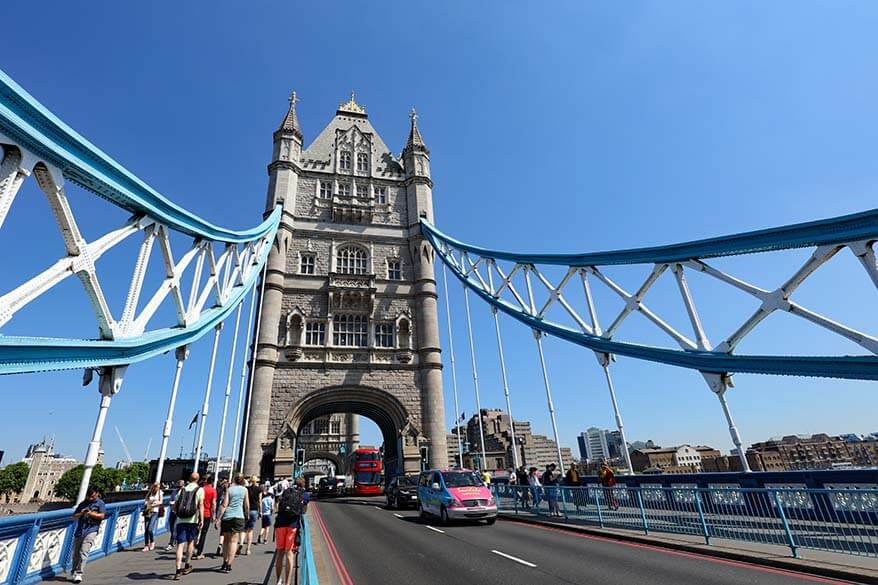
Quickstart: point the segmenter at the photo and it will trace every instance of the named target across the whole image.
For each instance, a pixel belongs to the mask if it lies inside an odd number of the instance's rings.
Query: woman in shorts
[[[260,544],[264,544],[268,542],[268,536],[272,521],[272,516],[274,509],[275,501],[268,487],[263,487],[263,490],[261,502],[261,528],[257,543]]]
[[[244,486],[246,482],[244,475],[240,474],[235,477],[235,483],[226,490],[223,502],[218,513],[216,523],[220,526],[220,531],[223,536],[223,563],[220,571],[227,573],[231,571],[237,549],[239,534],[244,531],[245,523],[245,518],[249,517],[249,506],[247,490]]]

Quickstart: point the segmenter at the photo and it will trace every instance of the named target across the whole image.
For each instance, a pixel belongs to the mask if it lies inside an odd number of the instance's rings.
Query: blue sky
[[[184,3],[180,2],[55,4],[36,20],[29,2],[7,0],[6,9],[21,18],[5,29],[1,67],[65,121],[171,199],[218,224],[245,228],[257,223],[264,204],[272,132],[284,113],[290,89],[296,89],[306,143],[313,139],[353,88],[385,141],[398,153],[406,138],[409,108],[415,104],[432,157],[436,219],[443,230],[463,240],[509,250],[584,251],[666,243],[873,209],[878,191],[874,146],[878,143],[877,6],[869,2],[825,3],[555,3],[551,8],[513,3],[416,2],[368,4],[264,2],[255,10],[234,2]],[[738,375],[728,399],[746,443],[789,432],[877,432],[878,393],[873,383]],[[613,371],[630,440],[651,438],[662,444],[705,443],[727,450],[731,445],[719,406],[697,373],[620,358]],[[82,389],[79,372],[0,377],[4,416],[0,444],[10,460],[20,458],[27,444],[54,432],[59,451],[82,458],[99,401],[94,386]],[[110,411],[104,445],[110,462],[123,456],[112,426],[120,427],[136,459],[142,457],[150,437],[155,457],[174,366],[170,356],[134,366]],[[575,434],[589,426],[612,427],[613,417],[600,371],[590,353],[549,339],[546,345],[563,445],[575,447]],[[22,190],[0,235],[4,258],[0,289],[8,290],[58,257],[62,248],[46,204],[31,185]],[[826,266],[800,290],[803,304],[868,333],[876,333],[875,291],[847,252]],[[1,332],[94,336],[82,289],[72,279],[13,319]],[[514,412],[551,434],[534,344],[528,331],[504,320]],[[741,350],[785,354],[864,352],[787,315],[773,315]],[[691,283],[713,342],[755,308],[750,301],[704,282]],[[210,341],[196,345],[185,371],[171,453],[192,445],[185,427],[201,402]],[[761,258],[734,258],[716,264],[766,288],[776,288],[806,255],[796,252]],[[488,310],[476,305],[475,321],[483,407],[503,403]],[[95,237],[124,221],[125,214],[73,188],[69,196],[87,236]],[[134,245],[104,258],[98,267],[110,293],[124,296]],[[462,310],[454,313],[462,411],[475,410]],[[228,359],[220,358],[205,449],[214,454]],[[669,280],[646,299],[650,305],[684,318]],[[646,342],[668,342],[636,315],[619,335]],[[632,290],[646,274],[641,268],[613,273]],[[450,376],[445,372],[448,426],[453,419]],[[374,425],[364,424],[364,441],[379,441]],[[223,357],[231,340],[230,326],[222,335]],[[459,284],[451,298],[460,307]]]

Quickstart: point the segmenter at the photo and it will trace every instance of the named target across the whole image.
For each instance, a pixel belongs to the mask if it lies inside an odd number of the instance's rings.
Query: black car
[[[413,475],[407,476],[398,476],[393,479],[387,487],[385,491],[387,500],[387,505],[392,508],[417,507],[418,495],[418,476]]]
[[[319,480],[317,490],[317,494],[318,498],[340,495],[340,487],[338,479],[331,477],[324,477]]]

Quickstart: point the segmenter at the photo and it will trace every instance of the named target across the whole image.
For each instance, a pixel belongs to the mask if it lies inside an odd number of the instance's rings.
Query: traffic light
[[[296,466],[300,467],[304,466],[305,460],[305,450],[301,448],[296,450]]]
[[[429,447],[425,445],[419,447],[419,450],[421,462],[421,471],[428,469],[428,461]]]

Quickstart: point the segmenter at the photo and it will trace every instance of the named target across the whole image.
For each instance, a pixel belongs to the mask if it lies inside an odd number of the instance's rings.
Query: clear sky
[[[365,3],[226,2],[52,3],[35,19],[32,2],[6,0],[4,9],[17,17],[4,29],[1,67],[66,122],[177,203],[220,225],[243,228],[258,223],[265,199],[272,132],[283,116],[289,91],[296,88],[306,144],[315,137],[353,88],[381,136],[396,153],[405,145],[410,107],[415,104],[432,158],[436,219],[442,229],[463,240],[509,250],[585,251],[667,243],[844,214],[875,207],[878,185],[875,146],[878,142],[878,5],[870,2],[602,3],[419,2]],[[788,433],[877,431],[878,394],[874,383],[738,375],[728,399],[746,444]],[[621,358],[613,368],[629,440],[652,439],[661,444],[707,443],[728,451],[731,445],[719,405],[697,373]],[[10,462],[44,434],[55,434],[58,451],[82,458],[99,403],[95,386],[80,388],[80,372],[0,377],[3,418],[0,443]],[[110,411],[104,445],[110,463],[123,456],[112,426],[119,426],[135,458],[142,457],[150,439],[156,456],[174,366],[169,356],[133,366]],[[575,447],[575,435],[589,426],[613,427],[613,416],[600,370],[590,352],[549,340],[547,352],[563,445]],[[0,295],[55,260],[63,249],[45,200],[30,186],[22,190],[0,235]],[[874,289],[847,251],[801,288],[803,304],[874,335],[878,326]],[[6,324],[1,333],[96,335],[81,286],[73,278]],[[518,324],[504,320],[514,411],[542,433],[551,434],[532,336]],[[775,314],[741,348],[742,353],[865,353],[788,315]],[[692,287],[714,344],[756,308],[752,301],[693,278]],[[207,337],[194,347],[184,374],[171,452],[192,446],[186,426],[200,404],[210,347]],[[738,258],[716,264],[769,289],[779,285],[806,255],[798,252],[765,258]],[[488,310],[474,307],[483,407],[503,406]],[[123,222],[125,215],[79,189],[70,189],[70,200],[90,238]],[[136,247],[133,242],[97,265],[117,314],[122,303]],[[462,410],[471,415],[474,403],[462,310],[453,313]],[[646,298],[649,305],[689,332],[671,279]],[[205,448],[215,454],[227,359],[220,357]],[[669,344],[637,314],[620,331],[620,338]],[[612,272],[631,290],[647,273],[641,268]],[[445,371],[447,426],[453,422],[450,377]],[[364,424],[364,442],[380,442],[374,425]],[[221,356],[227,355],[232,329],[223,331]],[[461,290],[455,285],[451,298],[460,308]]]

